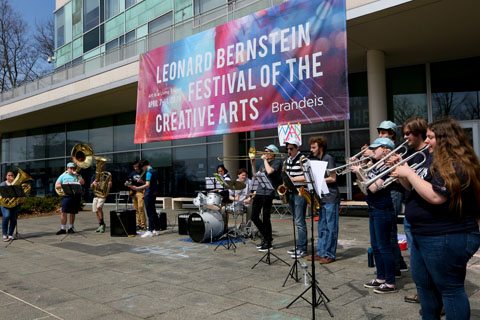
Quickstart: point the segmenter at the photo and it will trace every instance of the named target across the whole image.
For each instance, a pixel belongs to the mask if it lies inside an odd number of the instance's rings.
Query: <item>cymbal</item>
[[[245,183],[243,183],[239,181],[226,181],[227,185],[227,189],[236,190],[241,190],[245,188],[246,187]]]

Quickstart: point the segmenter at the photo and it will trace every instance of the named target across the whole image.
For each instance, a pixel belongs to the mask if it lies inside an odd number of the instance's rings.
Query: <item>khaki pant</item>
[[[134,207],[136,210],[136,222],[137,226],[144,228],[146,227],[146,219],[144,205],[144,191],[137,191],[133,196],[132,200],[133,202]]]

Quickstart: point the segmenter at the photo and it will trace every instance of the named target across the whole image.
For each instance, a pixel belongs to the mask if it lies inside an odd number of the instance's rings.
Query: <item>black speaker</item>
[[[181,235],[188,235],[188,220],[190,215],[188,212],[187,214],[183,213],[182,214],[178,214],[178,233]]]
[[[167,228],[167,216],[166,212],[162,212],[159,210],[157,210],[157,214],[159,219],[160,226],[160,230],[166,230]]]
[[[122,236],[135,235],[136,233],[136,209],[128,209],[126,210],[122,210],[116,211],[114,210],[110,211],[110,229],[112,237],[116,236],[118,237]]]

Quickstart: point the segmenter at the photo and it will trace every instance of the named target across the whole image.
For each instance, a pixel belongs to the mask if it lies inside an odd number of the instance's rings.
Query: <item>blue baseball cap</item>
[[[279,149],[273,144],[271,144],[265,147],[265,149],[267,149],[271,151],[272,152],[278,153],[279,151]]]
[[[75,166],[76,165],[72,162],[71,162],[67,164],[67,168],[74,168]]]
[[[384,146],[392,150],[395,148],[393,141],[387,138],[377,138],[369,147],[370,149],[374,149],[381,146]]]
[[[382,121],[378,127],[377,126],[377,130],[383,129],[385,130],[389,130],[396,131],[397,125],[393,122],[388,120],[386,121]]]

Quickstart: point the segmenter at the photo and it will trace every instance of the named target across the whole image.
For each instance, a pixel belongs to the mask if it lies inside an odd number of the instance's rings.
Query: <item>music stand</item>
[[[26,197],[26,195],[21,185],[12,185],[10,186],[1,186],[0,189],[0,194],[2,198],[10,199],[13,198],[22,198]],[[23,237],[18,231],[18,219],[15,225],[15,235],[12,240],[8,242],[8,244],[4,247],[6,248],[15,240],[19,239],[27,241],[31,243],[33,243],[33,241],[31,241]]]
[[[295,223],[295,210],[293,210],[292,215],[292,221],[294,241],[294,249],[295,247],[294,256],[294,262],[286,277],[282,286],[283,288],[290,276],[296,283],[300,281],[298,274],[298,266],[301,263],[298,261],[297,250],[296,226]],[[286,173],[282,171],[281,174],[283,182],[286,187],[288,192],[292,195],[298,192],[295,186],[290,177]]]
[[[269,265],[270,265],[278,261],[280,261],[284,263],[288,266],[290,266],[287,262],[283,260],[279,257],[273,253],[272,254],[269,247],[266,254],[262,256],[258,262],[251,267],[251,269],[253,269],[261,262],[263,262]],[[255,175],[257,179],[259,184],[263,189],[268,190],[276,190],[273,186],[265,173],[266,172],[257,172]],[[276,260],[272,261],[271,260],[271,256],[275,256]]]
[[[311,285],[307,288],[290,303],[286,308],[288,308],[300,298],[308,302],[312,307],[312,319],[315,320],[315,308],[323,303],[331,317],[333,317],[333,315],[329,308],[327,304],[330,300],[320,288],[316,280],[315,269],[315,260],[312,255],[312,264]],[[314,199],[316,194],[320,194],[315,190],[315,183],[311,169],[309,164],[304,164],[303,167],[304,175],[307,183],[307,187],[310,194],[310,198],[312,199],[311,210],[311,238],[312,254],[313,256],[315,251],[314,240],[314,223],[315,203]],[[302,296],[310,289],[312,290],[312,300],[311,302]],[[318,298],[316,297],[318,292]]]
[[[215,177],[205,177],[205,182],[206,190],[209,190],[223,188],[223,186],[221,186],[217,178]]]
[[[74,183],[69,183],[61,184],[63,190],[66,196],[75,197],[81,197],[81,196],[83,192],[81,184],[77,182],[72,182]],[[75,231],[75,232],[86,238],[88,238],[80,232],[76,230]],[[68,233],[62,238],[62,242],[69,234]]]

